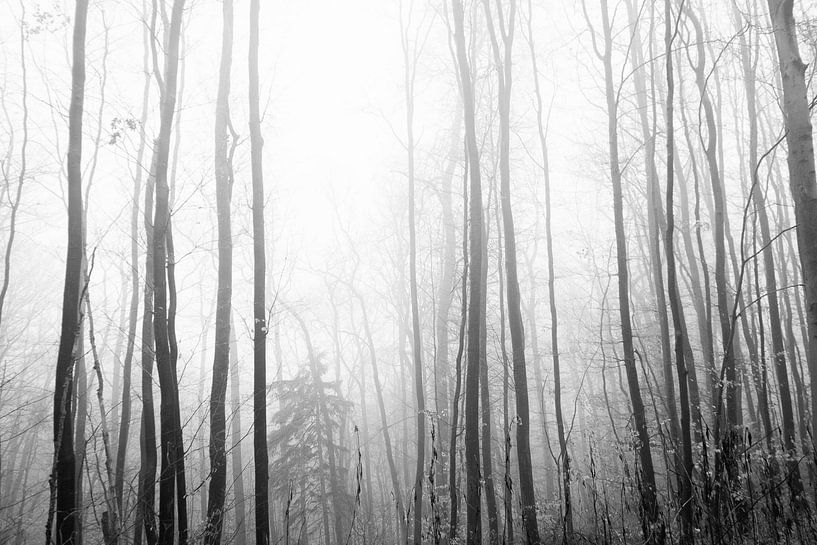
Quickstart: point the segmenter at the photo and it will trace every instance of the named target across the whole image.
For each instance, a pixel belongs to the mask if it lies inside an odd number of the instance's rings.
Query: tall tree
[[[630,292],[627,256],[627,237],[625,233],[621,170],[619,160],[618,123],[618,96],[615,89],[612,60],[613,48],[613,30],[609,14],[607,0],[600,0],[603,32],[603,50],[598,49],[595,33],[591,34],[596,53],[603,62],[608,120],[608,138],[610,154],[610,178],[612,184],[617,267],[619,312],[624,364],[635,429],[640,466],[640,493],[642,521],[642,532],[645,540],[651,544],[664,543],[665,533],[658,502],[654,470],[643,400],[641,394],[635,357],[630,309]]]
[[[172,328],[173,309],[168,307],[168,293],[174,291],[168,280],[168,254],[170,223],[168,173],[169,147],[176,102],[180,33],[185,0],[174,0],[173,4],[165,58],[165,73],[162,80],[162,96],[160,112],[160,129],[156,144],[155,205],[153,224],[154,325],[156,365],[161,394],[160,413],[162,463],[160,474],[160,489],[158,543],[162,545],[173,545],[174,538],[177,474],[183,462],[183,446],[180,441],[178,388],[174,357],[175,340],[171,334]],[[186,545],[185,529],[186,521],[179,520],[179,545]],[[183,496],[185,491],[179,490],[179,494]]]
[[[266,429],[266,339],[267,331],[265,289],[266,271],[265,242],[264,199],[262,156],[263,141],[259,107],[259,82],[258,61],[260,0],[250,0],[249,61],[249,121],[251,152],[253,259],[253,310],[254,324],[253,339],[254,369],[253,392],[253,435],[255,474],[255,520],[257,545],[266,545],[270,544],[268,455]]]
[[[499,40],[490,15],[490,8],[486,11],[499,81],[500,155],[500,196],[503,224],[508,318],[511,342],[517,416],[519,420],[516,427],[517,451],[523,525],[528,543],[539,544],[539,535],[530,449],[530,412],[529,407],[524,332],[517,266],[516,241],[510,191],[510,114],[512,79],[512,49],[515,31],[516,0],[509,0],[506,14],[501,2],[497,2],[498,28],[502,46],[500,50]]]
[[[814,144],[805,76],[806,65],[802,61],[799,50],[796,25],[793,13],[794,0],[767,0],[772,24],[783,91],[783,111],[786,130],[786,141],[788,149],[787,161],[790,187],[794,204],[798,246],[804,284],[807,331],[806,351],[812,392],[817,391],[817,178],[815,174]],[[817,396],[812,393],[811,400],[812,436],[817,425]]]
[[[671,0],[664,0],[666,75],[667,88],[666,107],[666,161],[667,169],[665,250],[667,258],[667,288],[673,324],[675,360],[678,382],[680,409],[680,456],[676,453],[676,471],[679,484],[680,502],[681,543],[690,544],[694,541],[693,517],[694,513],[692,476],[693,468],[692,448],[690,426],[690,409],[688,388],[687,365],[684,352],[686,326],[681,311],[680,293],[678,286],[674,244],[674,154],[675,150],[674,135],[674,104],[673,43],[677,33],[677,19],[674,19]]]
[[[144,176],[144,170],[142,166],[147,141],[145,127],[147,121],[150,90],[149,53],[147,28],[143,27],[143,63],[144,76],[142,106],[139,129],[139,142],[136,159],[131,216],[131,263],[131,291],[126,350],[123,373],[122,410],[117,451],[115,492],[120,513],[126,513],[123,509],[124,477],[131,420],[131,393],[132,367],[136,344],[136,336],[138,323],[139,291],[139,202]],[[141,525],[137,520],[136,527]]]
[[[551,185],[546,130],[543,119],[543,103],[533,37],[532,14],[531,0],[528,0],[528,41],[532,62],[537,123],[537,131],[542,159],[542,169],[545,203],[545,230],[547,250],[548,274],[548,293],[550,306],[551,328],[551,349],[553,369],[555,411],[560,452],[559,459],[561,463],[564,495],[563,536],[568,540],[573,533],[573,519],[570,486],[570,460],[566,441],[562,402],[557,303],[555,287],[555,274],[552,227]]]
[[[88,0],[77,0],[75,8],[72,48],[72,82],[69,115],[69,138],[67,160],[68,188],[68,239],[63,298],[61,332],[56,366],[54,400],[54,431],[55,463],[51,484],[56,503],[55,516],[55,536],[57,545],[70,545],[75,543],[75,523],[77,515],[75,470],[75,457],[73,441],[72,403],[75,348],[79,338],[84,247],[83,232],[82,175],[82,127],[85,85],[85,44]],[[46,542],[51,543],[51,517],[49,513]]]
[[[233,37],[233,0],[224,0],[222,9],[223,17],[222,45],[215,117],[215,174],[218,239],[218,277],[213,371],[210,401],[210,479],[207,512],[207,526],[204,537],[205,545],[216,545],[220,544],[224,518],[224,505],[226,493],[227,468],[226,455],[226,394],[230,357],[232,278],[231,177],[229,162],[230,138],[228,133],[229,115],[229,97],[231,76]]]
[[[482,542],[481,517],[481,486],[479,436],[479,380],[480,344],[480,307],[482,271],[482,230],[483,212],[480,165],[475,123],[475,103],[464,30],[464,12],[461,0],[453,0],[454,38],[456,46],[456,56],[463,99],[466,142],[470,175],[470,225],[469,286],[467,346],[465,393],[465,452],[466,474],[466,544],[477,545]]]
[[[703,142],[715,206],[714,223],[715,259],[715,277],[718,313],[723,346],[726,389],[726,423],[728,428],[736,425],[740,417],[740,401],[738,392],[734,353],[732,348],[725,345],[734,339],[730,317],[730,307],[728,301],[726,270],[726,247],[727,231],[724,188],[718,158],[718,132],[714,109],[707,86],[708,78],[705,64],[706,60],[704,34],[699,20],[689,5],[685,5],[686,13],[695,30],[697,58],[693,68],[705,116],[707,141]]]
[[[416,44],[414,48],[410,48],[408,32],[408,25],[404,24],[401,3],[400,18],[401,42],[404,65],[404,88],[406,108],[406,143],[408,167],[408,214],[409,236],[409,279],[412,326],[412,351],[414,367],[414,383],[416,399],[417,438],[414,489],[414,508],[413,541],[414,545],[420,545],[422,538],[423,489],[425,445],[425,398],[423,380],[422,343],[420,324],[417,279],[416,215],[414,109],[414,88],[419,51]]]

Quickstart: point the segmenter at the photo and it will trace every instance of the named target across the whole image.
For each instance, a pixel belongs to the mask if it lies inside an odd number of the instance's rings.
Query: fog
[[[0,252],[0,543],[125,544],[604,543],[810,543],[817,537],[817,468],[812,433],[817,407],[817,196],[812,125],[817,8],[814,1],[606,0],[391,0],[263,2],[259,0],[6,0],[0,24]]]

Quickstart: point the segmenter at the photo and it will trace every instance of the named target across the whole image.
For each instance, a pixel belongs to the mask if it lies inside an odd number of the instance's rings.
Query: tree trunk
[[[458,347],[455,362],[455,385],[451,405],[451,420],[449,444],[449,468],[448,477],[450,512],[448,537],[451,542],[457,538],[459,507],[459,494],[457,486],[457,445],[460,401],[462,386],[462,360],[464,349],[467,320],[467,297],[469,269],[468,248],[468,163],[467,159],[464,163],[463,176],[463,201],[462,252],[463,270],[461,278],[460,315],[460,320],[458,336]]]
[[[798,48],[797,33],[793,12],[793,0],[767,0],[773,28],[783,89],[783,106],[788,152],[787,161],[791,191],[794,203],[798,246],[804,286],[807,329],[808,336],[806,350],[812,394],[811,401],[812,435],[817,424],[817,370],[817,180],[815,176],[814,146],[805,78],[806,65],[802,62]]]
[[[498,248],[497,271],[499,280],[500,350],[503,367],[503,410],[504,470],[504,491],[503,496],[504,516],[504,528],[503,543],[513,545],[514,539],[513,492],[513,481],[511,467],[511,440],[509,412],[509,396],[510,374],[509,360],[506,347],[506,334],[505,285],[502,258],[502,241],[501,220],[499,208],[499,204],[495,202],[495,215],[497,231],[497,244]]]
[[[414,510],[413,541],[414,545],[421,545],[422,537],[423,488],[425,445],[425,400],[423,380],[422,348],[417,283],[417,257],[415,215],[415,152],[414,129],[414,85],[416,69],[417,52],[409,52],[408,30],[403,27],[401,14],[401,41],[404,59],[404,88],[406,104],[408,171],[408,212],[409,234],[409,276],[412,324],[412,349],[414,368],[414,381],[416,400],[417,438],[414,489]]]
[[[641,394],[635,358],[630,310],[629,275],[627,260],[627,249],[624,219],[621,172],[619,162],[618,137],[617,130],[618,106],[613,79],[612,52],[612,30],[609,18],[607,0],[601,0],[601,8],[604,42],[602,58],[604,65],[608,120],[608,132],[610,152],[610,173],[612,182],[618,280],[618,292],[620,323],[624,352],[623,357],[636,432],[641,474],[640,495],[642,513],[642,532],[648,544],[659,544],[664,542],[665,533],[657,497],[654,471],[644,406]]]
[[[456,258],[456,236],[452,202],[453,180],[458,162],[461,139],[462,109],[457,107],[451,133],[451,142],[445,170],[442,175],[442,187],[437,191],[442,209],[443,247],[443,260],[437,292],[437,313],[435,327],[436,350],[434,361],[434,384],[435,406],[438,424],[438,452],[446,453],[446,441],[450,433],[450,415],[446,414],[449,408],[450,338],[449,332],[451,307],[454,299]],[[448,482],[448,460],[444,454],[439,459],[439,470],[438,489],[444,489]]]
[[[466,497],[466,544],[471,545],[480,545],[482,540],[481,517],[481,488],[479,434],[479,373],[480,351],[480,310],[482,262],[482,207],[481,177],[475,123],[475,105],[465,40],[463,7],[461,0],[452,0],[454,19],[456,51],[465,115],[465,127],[470,176],[470,257],[468,319],[465,397],[465,427]]]
[[[266,269],[265,252],[264,194],[262,160],[263,139],[261,133],[259,105],[259,85],[258,62],[260,0],[250,0],[249,95],[249,121],[251,148],[252,194],[252,217],[254,268],[253,279],[254,353],[253,413],[255,476],[255,505],[256,545],[266,545],[270,544],[268,454],[266,428],[266,340],[267,332],[265,290]]]
[[[354,287],[350,286],[360,305],[363,316],[363,326],[370,357],[381,422],[381,427],[389,470],[392,484],[400,536],[400,543],[405,544],[407,539],[407,531],[403,505],[403,501],[397,469],[394,459],[382,388],[379,373],[374,342],[370,326],[368,314],[363,297]]]
[[[487,292],[488,260],[488,245],[489,233],[487,228],[490,223],[490,197],[486,213],[485,228],[483,232],[483,241],[482,284],[480,338],[481,345],[480,360],[480,376],[479,380],[480,394],[481,424],[481,448],[484,485],[489,534],[488,543],[492,545],[496,545],[499,539],[498,522],[498,514],[496,502],[496,494],[493,473],[492,446],[491,405],[488,377],[487,340]]]
[[[168,173],[168,162],[171,132],[176,100],[179,45],[184,0],[174,0],[166,57],[166,69],[163,86],[160,130],[156,145],[156,183],[153,243],[154,261],[153,265],[154,285],[154,328],[156,364],[161,394],[160,412],[162,463],[160,474],[159,526],[158,539],[159,545],[172,545],[174,540],[174,508],[176,504],[176,473],[183,455],[183,445],[178,442],[180,431],[177,426],[178,396],[169,321],[173,314],[168,305],[169,288],[166,267],[168,263],[168,234],[170,227]],[[181,535],[179,545],[185,545]]]
[[[55,450],[55,463],[51,484],[55,505],[55,541],[57,545],[69,545],[74,543],[77,514],[74,446],[71,397],[73,393],[74,353],[80,329],[80,310],[84,246],[82,222],[83,215],[81,158],[82,142],[82,125],[85,78],[85,42],[88,0],[77,0],[74,17],[72,75],[72,87],[69,114],[69,137],[67,162],[68,184],[68,242],[63,299],[61,330],[55,376],[53,433]],[[50,514],[46,532],[46,541],[50,543],[52,530]]]
[[[123,373],[122,411],[117,450],[115,490],[119,511],[123,516],[123,524],[125,523],[123,506],[124,484],[124,475],[131,420],[132,365],[135,351],[139,304],[139,198],[141,193],[143,174],[142,164],[146,145],[145,125],[147,121],[150,89],[150,76],[148,66],[148,45],[144,42],[143,57],[144,78],[142,108],[140,119],[139,144],[136,160],[136,174],[134,179],[133,198],[131,217],[131,293],[126,350]],[[148,41],[146,27],[143,31],[143,41]],[[138,520],[136,526],[141,525]]]
[[[153,319],[154,262],[152,245],[147,243],[145,257],[145,278],[143,296],[143,312],[141,332],[141,366],[142,370],[141,383],[142,411],[140,433],[140,467],[137,500],[137,511],[134,541],[135,545],[141,545],[142,524],[147,545],[155,545],[158,540],[155,517],[155,477],[157,465],[156,451],[155,412],[153,398],[153,376],[154,354]],[[155,162],[156,158],[154,153],[145,190],[144,207],[144,217],[145,239],[150,242],[153,237],[153,227],[151,212],[153,208],[155,177]]]
[[[240,385],[237,350],[238,346],[235,331],[235,326],[231,318],[230,337],[230,371],[231,405],[232,420],[231,439],[232,477],[234,482],[235,514],[235,539],[236,545],[246,545],[247,541],[244,477],[243,472],[244,468],[241,443],[242,435]]]
[[[226,448],[226,391],[229,372],[231,328],[232,278],[231,178],[230,160],[230,137],[228,133],[229,115],[229,98],[231,74],[233,38],[233,0],[224,0],[223,5],[223,21],[222,44],[215,119],[215,177],[218,235],[218,278],[213,371],[210,401],[210,477],[207,512],[207,524],[203,541],[207,545],[220,545],[223,528],[227,473]]]
[[[687,364],[685,360],[686,327],[681,311],[680,293],[677,278],[674,244],[674,154],[675,150],[674,137],[674,81],[672,47],[678,28],[673,26],[672,0],[664,0],[666,73],[667,91],[666,126],[667,137],[666,148],[666,161],[667,169],[665,250],[667,258],[667,286],[674,330],[674,344],[681,413],[680,424],[681,453],[676,453],[676,471],[679,483],[680,502],[681,543],[690,544],[694,542],[694,522],[693,485],[692,480],[693,468]]]
[[[533,39],[531,0],[528,0],[529,17],[528,22],[528,38],[532,59],[539,143],[542,156],[542,170],[545,200],[545,223],[548,269],[548,294],[550,306],[551,328],[551,351],[553,368],[555,413],[560,451],[559,457],[561,464],[564,495],[564,508],[562,524],[563,539],[567,540],[573,537],[573,517],[570,484],[570,460],[566,439],[561,397],[561,381],[558,327],[558,317],[555,287],[555,274],[552,229],[551,191],[548,150],[543,119],[543,106]]]

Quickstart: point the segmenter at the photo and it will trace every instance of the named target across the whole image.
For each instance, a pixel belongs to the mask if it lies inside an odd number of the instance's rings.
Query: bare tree
[[[249,91],[249,122],[251,149],[252,193],[252,221],[254,266],[253,275],[253,307],[254,327],[253,332],[254,362],[253,401],[253,437],[255,468],[255,520],[257,545],[266,545],[270,544],[268,455],[266,429],[266,337],[268,331],[266,317],[265,286],[266,278],[264,200],[262,157],[263,140],[259,107],[259,84],[258,65],[260,0],[251,0],[250,5]]]
[[[801,59],[793,10],[794,0],[768,0],[768,4],[776,46],[779,69],[782,77],[783,99],[782,106],[786,130],[786,141],[788,148],[787,162],[792,196],[794,202],[799,254],[804,284],[807,331],[808,336],[806,350],[812,392],[817,391],[817,179],[815,175],[814,145],[805,77],[806,66]],[[811,394],[812,435],[817,424],[817,395]]]
[[[62,313],[62,322],[56,369],[54,397],[54,430],[55,462],[51,479],[52,497],[56,504],[54,513],[55,535],[57,545],[69,545],[74,543],[77,512],[72,410],[73,381],[75,348],[78,341],[80,326],[83,257],[84,253],[82,186],[82,126],[85,79],[85,44],[88,0],[77,0],[75,8],[73,39],[72,87],[69,114],[69,138],[67,164],[68,180],[68,239]],[[46,543],[51,543],[51,506],[46,531]]]

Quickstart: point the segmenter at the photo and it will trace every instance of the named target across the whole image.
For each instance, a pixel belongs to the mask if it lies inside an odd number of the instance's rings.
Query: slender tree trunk
[[[667,286],[674,330],[674,344],[681,413],[680,424],[681,453],[676,455],[676,471],[679,483],[680,502],[681,543],[690,544],[694,542],[694,531],[693,518],[694,514],[692,473],[693,467],[687,364],[685,360],[686,327],[681,311],[680,293],[677,278],[674,243],[674,154],[675,150],[674,135],[674,83],[672,46],[677,33],[677,26],[673,25],[674,19],[671,0],[664,0],[666,73],[667,89],[666,127],[667,134],[666,151],[667,178],[666,201],[666,219],[665,250],[667,258]]]
[[[644,56],[642,49],[640,31],[638,27],[638,16],[632,2],[628,0],[627,7],[633,40],[630,57],[634,75],[633,79],[638,107],[639,120],[645,148],[645,167],[647,179],[647,208],[650,270],[654,293],[660,333],[662,364],[664,384],[663,394],[668,414],[670,434],[673,443],[677,443],[679,438],[678,419],[678,410],[676,401],[672,367],[672,349],[670,340],[669,321],[667,315],[667,300],[662,269],[661,244],[661,230],[659,225],[663,217],[663,210],[660,201],[660,190],[655,160],[656,146],[654,133],[650,129],[648,114]]]
[[[100,360],[95,338],[94,322],[89,294],[86,289],[85,302],[87,312],[89,329],[89,338],[93,360],[93,367],[97,380],[97,398],[100,414],[100,426],[103,443],[105,476],[100,478],[106,510],[102,512],[101,521],[101,529],[105,545],[116,545],[120,534],[120,518],[115,491],[115,466],[104,400],[104,382]]]
[[[529,408],[524,334],[517,268],[515,231],[510,198],[510,113],[512,78],[512,50],[515,28],[516,0],[510,0],[506,23],[501,3],[498,3],[499,27],[503,48],[501,53],[488,2],[484,2],[495,61],[499,75],[500,159],[500,190],[505,246],[506,288],[515,382],[517,415],[520,421],[517,427],[517,454],[519,462],[521,504],[523,523],[528,542],[538,545],[539,537],[530,450],[530,413]],[[472,152],[477,166],[478,160],[475,148]]]
[[[262,154],[263,139],[261,133],[259,105],[259,85],[258,62],[260,0],[250,0],[249,94],[252,186],[252,213],[254,269],[253,313],[254,317],[254,353],[253,413],[255,476],[255,520],[257,545],[270,545],[268,469],[268,453],[266,431],[266,340],[267,331],[265,289],[265,279],[266,273],[265,252],[264,189],[263,183]]]
[[[20,152],[20,166],[17,181],[16,190],[13,197],[10,188],[6,189],[10,203],[8,230],[8,237],[6,243],[3,261],[3,279],[0,288],[0,327],[2,327],[2,320],[4,307],[10,283],[12,253],[16,234],[16,225],[17,215],[21,201],[22,191],[27,173],[28,121],[29,114],[28,107],[28,86],[25,44],[26,40],[26,25],[20,24],[20,61],[22,88],[21,92],[22,120],[22,129],[23,133]],[[21,0],[21,21],[24,21],[26,16],[25,3]],[[11,153],[11,145],[8,152]]]
[[[451,142],[445,170],[442,176],[442,187],[437,191],[442,209],[443,249],[442,269],[437,291],[437,313],[435,327],[436,349],[434,361],[434,384],[435,406],[438,423],[438,452],[446,453],[446,441],[450,433],[450,415],[446,414],[449,408],[450,340],[449,328],[451,320],[450,314],[454,297],[456,260],[456,236],[452,202],[453,180],[458,162],[461,139],[462,109],[457,107],[451,133]],[[448,460],[444,454],[439,461],[439,470],[438,489],[442,490],[448,485]]]
[[[573,517],[570,484],[570,459],[567,447],[561,397],[561,378],[558,327],[558,317],[555,287],[555,273],[552,228],[551,190],[548,149],[543,118],[544,113],[533,37],[531,0],[528,0],[529,17],[528,22],[528,38],[532,59],[539,143],[542,156],[542,170],[545,199],[545,225],[548,267],[548,294],[550,306],[551,328],[551,351],[553,368],[555,413],[560,451],[559,457],[561,464],[564,495],[564,508],[562,529],[565,540],[573,537]]]
[[[454,19],[456,51],[465,115],[465,127],[470,176],[470,263],[469,282],[470,286],[468,322],[465,397],[465,427],[466,497],[466,544],[479,545],[482,541],[481,516],[481,488],[479,434],[479,408],[480,312],[482,257],[482,207],[481,177],[475,124],[474,97],[465,39],[463,6],[461,0],[452,0]]]
[[[403,501],[397,469],[394,459],[391,440],[379,372],[375,347],[366,306],[363,298],[355,288],[350,286],[360,305],[363,316],[363,326],[370,357],[381,422],[381,427],[389,470],[392,483],[397,518],[400,534],[400,543],[405,545],[407,538],[407,531],[403,505]]]
[[[623,356],[637,440],[641,476],[639,489],[642,513],[642,532],[645,540],[650,544],[664,543],[665,531],[660,515],[649,436],[635,359],[630,311],[630,294],[626,236],[625,232],[621,174],[619,160],[617,125],[618,119],[618,103],[614,87],[612,59],[612,29],[609,18],[607,0],[600,0],[604,41],[604,49],[601,55],[604,65],[608,120],[608,132],[610,152],[610,173],[612,182],[618,280],[619,313],[623,345]]]
[[[482,287],[480,337],[481,346],[480,359],[480,376],[479,380],[480,394],[481,424],[481,448],[484,486],[489,535],[488,540],[489,544],[496,545],[499,539],[498,522],[498,514],[496,502],[496,494],[493,473],[491,408],[490,391],[488,378],[487,337],[487,302],[488,248],[489,233],[487,227],[490,223],[490,197],[489,199],[483,236]]]
[[[168,171],[168,162],[171,132],[176,100],[179,45],[184,0],[174,0],[166,57],[166,71],[163,84],[160,130],[156,145],[156,165],[155,210],[153,223],[154,327],[156,364],[161,394],[160,412],[162,464],[160,475],[160,494],[158,544],[163,545],[172,545],[174,540],[174,510],[176,498],[176,472],[183,455],[183,445],[179,443],[179,431],[177,427],[178,396],[169,321],[173,314],[168,305],[168,293],[173,290],[168,285],[168,233],[170,229]],[[180,534],[181,545],[185,544]]]
[[[235,326],[231,317],[230,338],[230,378],[232,423],[231,436],[231,446],[232,476],[234,484],[235,512],[235,539],[236,545],[247,545],[247,532],[245,499],[244,470],[241,441],[242,437],[240,385],[240,375],[238,367],[239,360],[237,354],[238,344],[236,339]]]
[[[73,38],[72,87],[69,114],[69,137],[67,162],[68,182],[68,242],[63,299],[61,331],[56,365],[54,399],[54,425],[55,466],[51,479],[52,495],[55,499],[55,541],[57,545],[74,545],[77,514],[75,464],[71,397],[73,393],[74,353],[80,329],[80,310],[84,246],[82,222],[83,215],[81,158],[82,144],[82,125],[85,79],[85,43],[88,0],[77,0],[75,8]],[[51,541],[51,515],[46,530],[46,543]]]
[[[131,419],[132,366],[135,352],[139,304],[139,200],[144,172],[142,165],[146,144],[145,125],[147,121],[150,90],[150,77],[148,60],[147,29],[143,29],[143,58],[144,78],[142,107],[139,132],[139,144],[136,160],[136,174],[134,178],[133,199],[131,215],[131,293],[126,350],[123,373],[122,408],[122,416],[118,438],[115,487],[118,507],[125,524],[123,504],[125,464],[127,456]],[[137,520],[136,527],[141,526],[141,521]]]
[[[503,495],[504,513],[504,528],[503,543],[513,545],[514,539],[513,492],[513,481],[511,469],[511,440],[509,412],[509,400],[510,370],[509,360],[506,347],[506,334],[505,285],[502,258],[502,245],[501,216],[498,202],[495,202],[495,213],[497,232],[497,243],[498,247],[497,272],[499,281],[500,349],[503,367],[503,415],[504,463],[504,491]]]
[[[705,64],[705,47],[702,29],[696,16],[687,5],[686,12],[695,29],[697,48],[697,60],[693,67],[700,96],[704,111],[707,130],[707,139],[704,146],[715,205],[714,222],[715,258],[715,276],[718,311],[722,342],[727,343],[732,338],[726,278],[726,235],[724,191],[718,159],[718,134],[714,111],[707,86],[707,74]],[[723,345],[726,388],[726,426],[730,429],[736,425],[739,419],[740,407],[737,395],[736,368],[732,350]]]
[[[409,51],[408,29],[403,28],[401,12],[401,41],[404,59],[404,86],[406,106],[406,117],[408,168],[408,186],[409,260],[409,277],[412,324],[412,349],[414,368],[414,381],[416,400],[417,435],[415,479],[414,484],[414,510],[413,541],[414,545],[421,545],[422,537],[423,488],[425,445],[425,400],[423,380],[422,348],[417,283],[417,257],[415,215],[415,152],[414,129],[414,85],[416,70],[417,53]]]
[[[229,163],[230,137],[228,133],[229,115],[229,98],[231,74],[233,38],[233,0],[224,0],[223,5],[223,22],[222,45],[215,119],[215,177],[218,235],[218,278],[213,371],[210,399],[210,477],[207,512],[207,525],[204,536],[204,544],[209,545],[220,545],[224,521],[224,506],[226,494],[227,467],[226,452],[226,391],[229,372],[231,328],[232,277],[231,176]]]
[[[153,375],[154,355],[153,314],[154,262],[152,245],[147,243],[145,257],[145,276],[143,296],[143,312],[141,334],[141,366],[142,370],[141,383],[142,410],[140,434],[140,468],[134,545],[141,545],[141,530],[144,523],[144,533],[147,545],[155,545],[158,538],[155,517],[155,476],[157,467],[155,421],[155,412],[153,398]],[[153,239],[153,226],[151,212],[153,208],[155,177],[155,156],[154,154],[145,191],[144,206],[144,225],[147,242]]]
[[[467,298],[469,270],[468,246],[468,162],[467,159],[464,163],[463,176],[463,201],[462,252],[463,270],[461,278],[460,321],[458,336],[458,347],[455,362],[455,385],[451,405],[451,420],[449,446],[449,497],[450,509],[448,538],[452,541],[457,538],[459,507],[459,494],[457,486],[457,445],[460,401],[462,385],[462,362],[465,342],[467,319]]]

